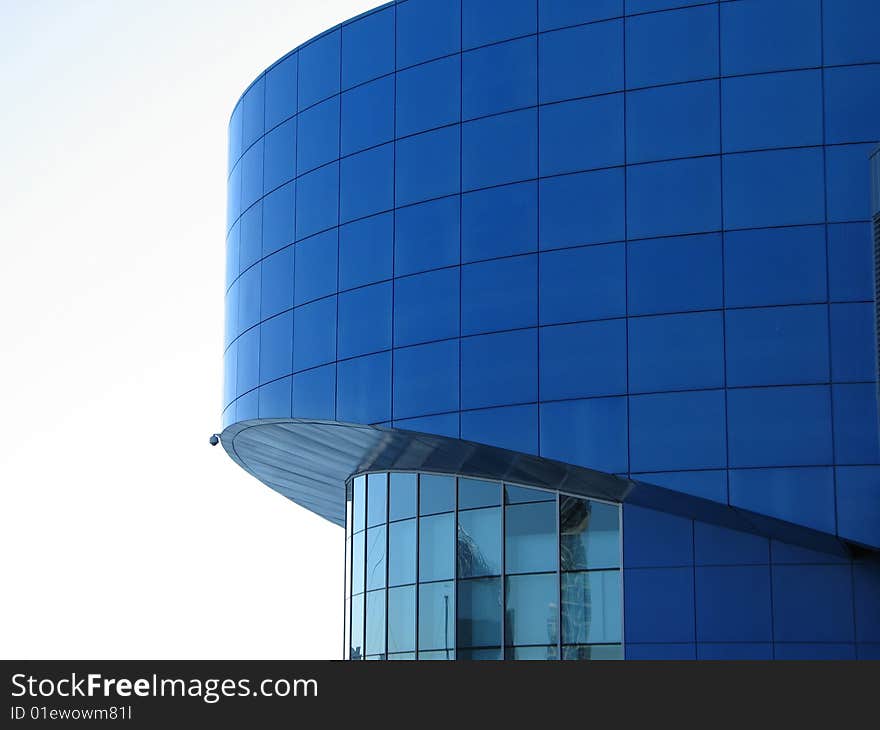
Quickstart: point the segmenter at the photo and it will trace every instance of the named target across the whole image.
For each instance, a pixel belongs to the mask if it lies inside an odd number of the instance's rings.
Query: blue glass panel
[[[285,377],[259,388],[258,403],[258,417],[263,418],[290,418],[291,411],[292,378]]]
[[[880,463],[880,439],[878,439],[878,424],[876,398],[876,388],[873,383],[859,384],[833,385],[834,433],[836,464],[873,464]]]
[[[294,371],[300,371],[333,361],[336,353],[336,345],[335,338],[337,305],[335,297],[329,297],[299,307],[294,313],[294,354],[293,359]]]
[[[697,641],[732,642],[764,642],[772,639],[771,613],[770,566],[726,566],[722,567],[697,567],[695,573],[696,615]]]
[[[571,646],[563,646],[562,651],[562,660],[569,660],[582,661],[589,660],[622,660],[624,657],[623,645],[573,645]]]
[[[869,303],[853,303],[851,304],[832,304],[830,310],[832,377],[835,382],[846,381],[874,381],[876,376],[875,364],[873,304]]]
[[[299,110],[302,110],[321,100],[339,92],[340,82],[340,30],[334,30],[321,37],[299,50],[298,101]]]
[[[626,93],[626,127],[627,159],[629,163],[642,162],[719,153],[720,135],[719,89],[716,81],[703,81],[634,91]]]
[[[760,469],[731,470],[730,475],[730,503],[737,507],[826,531],[834,532],[834,476],[831,467],[814,468]]]
[[[258,389],[253,389],[248,393],[240,397],[236,402],[236,421],[244,421],[258,418]]]
[[[395,48],[394,44],[395,22],[395,9],[391,7],[360,18],[342,28],[342,86],[346,88],[394,71]]]
[[[615,320],[540,328],[540,391],[542,400],[556,400],[626,393],[626,369],[620,366],[626,357],[626,327],[625,320]]]
[[[448,512],[453,510],[455,505],[455,478],[450,476],[431,474],[420,474],[419,511],[422,516],[442,512]]]
[[[233,401],[236,395],[237,371],[237,344],[235,341],[224,354],[223,404],[228,404]],[[226,412],[232,411],[230,418],[234,415],[234,405]]]
[[[237,369],[236,395],[240,395],[256,387],[259,383],[260,328],[254,328],[242,334],[238,342]]]
[[[708,78],[718,75],[719,61],[718,32],[718,10],[712,5],[650,14],[626,18],[626,80],[627,88]]]
[[[253,326],[259,322],[260,318],[261,278],[261,265],[256,265],[244,272],[238,282],[239,295],[238,328],[240,332]]]
[[[234,109],[229,121],[228,132],[228,168],[231,170],[241,155],[242,149],[242,104],[240,100]]]
[[[455,595],[453,581],[419,585],[418,643],[419,647],[419,659],[453,659],[455,654],[454,649],[455,625]],[[426,651],[430,651],[433,656],[425,656]]]
[[[720,470],[697,470],[693,471],[655,472],[644,474],[633,473],[632,476],[646,482],[725,504],[728,503],[727,472]]]
[[[396,81],[396,130],[398,136],[405,136],[459,121],[461,109],[461,61],[459,55],[427,63],[398,73]]]
[[[822,144],[823,135],[821,70],[810,70],[723,79],[722,84],[723,112],[723,145],[726,152],[785,147],[805,146]]]
[[[849,564],[849,560],[845,557],[825,552],[814,551],[807,548],[785,543],[775,539],[771,539],[771,560],[774,565],[779,564]]]
[[[238,317],[239,299],[238,294],[239,286],[239,282],[235,281],[231,286],[225,297],[225,319],[224,346],[228,346],[239,333],[238,326]]]
[[[386,579],[386,529],[384,525],[378,527],[368,528],[366,532],[366,588],[370,590],[384,587]],[[370,501],[368,496],[368,510]]]
[[[397,141],[395,169],[396,177],[396,206],[405,205],[458,192],[459,188],[460,148],[459,141],[460,133],[458,127],[449,127],[413,136]]]
[[[552,501],[509,505],[505,506],[505,573],[525,573],[556,570],[558,558],[556,531],[556,502]]]
[[[394,206],[394,148],[391,143],[346,158],[341,161],[340,178],[340,194],[341,221],[345,222],[390,209]]]
[[[293,307],[294,269],[294,252],[293,247],[287,247],[263,260],[262,264],[261,297],[261,318],[265,319]]]
[[[292,373],[293,321],[293,313],[289,311],[265,321],[260,326],[260,382],[264,383]]]
[[[364,648],[364,598],[363,594],[353,595],[351,602],[351,623],[350,652],[349,657],[353,660],[359,660],[363,658]]]
[[[821,66],[821,33],[819,12],[820,0],[777,0],[770,2],[759,0],[746,0],[736,3],[721,3],[721,54],[722,72],[726,75],[752,73],[806,67]]]
[[[558,582],[555,572],[535,575],[509,576],[506,579],[505,606],[505,641],[506,645],[521,644],[533,645],[538,644],[557,644],[558,636]]]
[[[866,561],[862,564],[853,565],[854,593],[856,628],[857,637],[860,642],[880,642],[880,611],[877,610],[880,605],[880,568],[877,564]]]
[[[620,316],[625,315],[625,249],[623,243],[603,246],[593,246],[569,250],[542,253],[540,263],[540,321],[541,325]],[[579,297],[571,297],[571,291],[579,291]]]
[[[726,466],[725,407],[724,391],[701,391],[686,393],[674,393],[638,396],[630,399],[631,470],[636,471],[660,471],[678,469],[701,469]]]
[[[466,123],[462,127],[462,189],[466,190],[518,181],[537,177],[538,140],[537,125],[537,111],[532,109],[494,116]]]
[[[456,196],[396,210],[395,215],[396,222],[394,259],[395,275],[400,276],[459,263],[460,215],[460,200]]]
[[[294,297],[296,305],[326,296],[336,291],[337,279],[338,236],[336,228],[297,243],[294,247]]]
[[[508,505],[547,501],[555,501],[556,497],[555,492],[548,490],[514,486],[515,485],[505,484],[504,489],[504,503]]]
[[[670,644],[658,643],[649,643],[641,644],[627,643],[626,648],[626,658],[630,660],[692,660],[696,659],[695,643],[683,643]]]
[[[724,386],[724,341],[722,316],[719,311],[687,314],[632,318],[629,322],[629,386],[631,392],[647,392],[699,388],[716,388]],[[614,364],[619,368],[619,360]]]
[[[537,40],[533,37],[489,46],[462,54],[462,113],[464,120],[536,105],[537,100]]]
[[[538,442],[538,405],[521,405],[489,408],[461,413],[461,438],[523,453],[537,454]]]
[[[876,146],[873,142],[869,144],[856,144],[830,147],[826,148],[826,174],[828,213],[828,220],[832,222],[845,222],[871,219],[870,186],[866,184],[867,177],[866,170],[868,156]]]
[[[798,149],[740,154],[725,156],[723,160],[724,190],[724,214],[725,226],[733,228],[745,228],[805,224],[822,222],[824,208],[823,171],[823,157],[821,149]]]
[[[528,255],[467,265],[461,268],[461,306],[462,334],[467,335],[536,325],[537,311],[537,255]]]
[[[242,150],[246,150],[254,141],[264,133],[264,76],[259,76],[245,93],[241,102],[242,132]]]
[[[461,404],[464,409],[532,402],[537,400],[537,330],[526,330],[467,338],[461,342]]]
[[[385,653],[386,613],[385,590],[378,590],[366,594],[366,620],[365,643],[367,657],[379,655],[378,659]]]
[[[830,64],[844,64],[866,62],[880,62],[880,48],[878,48],[876,29],[880,23],[880,7],[872,0],[835,0],[823,4],[823,22],[825,63]]]
[[[706,661],[722,661],[733,660],[740,661],[747,660],[758,661],[769,660],[773,658],[773,645],[769,643],[739,643],[701,643],[697,645],[697,658]]]
[[[392,276],[393,224],[393,214],[388,213],[367,218],[339,227],[339,288],[344,290],[387,279]]]
[[[496,506],[501,504],[501,484],[496,482],[465,478],[459,478],[458,485],[458,509],[463,510],[484,507]],[[500,534],[500,521],[499,523],[499,536]]]
[[[787,643],[777,642],[774,646],[774,656],[775,660],[790,661],[817,660],[852,660],[856,658],[854,644],[824,643]]]
[[[340,421],[355,423],[379,423],[391,419],[391,354],[386,352],[353,359],[338,363],[337,398],[337,417]]]
[[[825,229],[821,226],[740,231],[725,233],[725,293],[727,306],[752,306],[820,302],[826,300],[826,254]]]
[[[238,164],[232,171],[227,182],[227,228],[231,226],[239,216],[241,212],[241,164]]]
[[[401,418],[454,411],[458,409],[459,397],[459,341],[445,341],[396,350],[394,352],[393,411],[395,418]]]
[[[828,314],[826,305],[803,305],[803,306],[734,310],[725,312],[726,332],[727,380],[729,386],[758,385],[788,385],[829,381],[828,344]]]
[[[341,153],[347,155],[392,140],[394,136],[394,77],[387,77],[363,85],[346,92],[342,95],[341,124]]]
[[[625,211],[624,173],[619,169],[609,169],[550,178],[540,180],[540,220],[539,224],[540,248],[546,249],[624,239]]]
[[[576,570],[619,568],[621,561],[620,530],[620,506],[560,495],[560,561],[562,571]]]
[[[463,195],[461,201],[461,253],[463,262],[468,262],[535,251],[537,247],[538,221],[537,186],[536,182],[526,182],[481,190]]]
[[[239,262],[240,270],[243,271],[255,263],[261,258],[262,246],[262,203],[257,203],[245,212],[239,221],[240,239],[240,247]]]
[[[404,585],[416,582],[416,558],[417,554],[416,539],[416,519],[410,519],[389,524],[389,586]],[[415,488],[411,494],[415,495]]]
[[[461,46],[461,25],[460,2],[438,3],[434,0],[410,0],[397,8],[397,66],[401,68],[459,51]]]
[[[462,0],[462,29],[463,47],[468,48],[537,32],[536,6],[534,0]]]
[[[241,209],[245,210],[260,198],[263,192],[263,141],[261,138],[245,152],[240,163],[241,177]]]
[[[580,0],[538,0],[538,12],[539,30],[543,31],[568,26],[621,16],[623,12],[623,0],[593,0],[587,4]]]
[[[264,162],[263,187],[264,193],[272,190],[294,178],[296,173],[296,138],[297,124],[296,120],[290,120],[274,129],[266,135],[264,142]]]
[[[393,424],[395,428],[399,428],[417,432],[446,436],[450,438],[459,438],[459,414],[457,413],[449,413],[433,416],[429,416],[398,420],[394,420]]]
[[[848,642],[854,640],[851,572],[849,566],[792,565],[788,566],[775,566],[772,574],[773,592],[774,635],[777,642]]]
[[[713,157],[647,164],[631,167],[627,171],[627,229],[630,237],[641,237],[683,234],[717,230],[721,228],[721,182],[719,160]]]
[[[830,389],[824,386],[799,386],[732,390],[728,392],[730,465],[743,467],[764,466],[827,464],[832,463],[832,451],[830,427]]]
[[[295,238],[294,227],[295,201],[295,183],[291,182],[266,196],[262,202],[263,211],[262,240],[262,255],[267,255],[293,242]]]
[[[296,181],[296,237],[300,239],[337,225],[338,221],[339,186],[339,163],[333,163],[302,176]]]
[[[619,570],[603,570],[586,572],[569,572],[562,575],[561,597],[562,641],[567,644],[606,643],[614,643],[622,641],[621,612],[621,575]]]
[[[768,538],[759,535],[735,530],[708,523],[694,521],[694,540],[695,564],[701,565],[769,564],[770,559]]]
[[[539,39],[539,103],[545,103],[617,91],[623,87],[623,23],[619,19],[542,34]]]
[[[455,569],[455,519],[453,513],[446,513],[419,518],[419,582],[424,582],[450,579],[454,577]]]
[[[387,474],[368,474],[367,479],[367,526],[371,527],[385,523],[387,518]]]
[[[665,10],[694,5],[700,5],[704,4],[706,0],[624,0],[625,6],[625,11],[627,15],[660,10]]]
[[[330,420],[335,419],[336,375],[336,364],[320,367],[295,375],[293,379],[293,416],[299,418],[316,418]]]
[[[298,54],[294,53],[286,57],[266,72],[265,89],[265,123],[266,129],[272,129],[280,122],[294,115],[297,110],[297,94]]]
[[[851,224],[833,224],[828,226],[828,272],[830,296],[832,301],[869,300],[874,297],[873,266],[873,248],[870,225],[866,223],[855,223]]]
[[[459,578],[470,578],[497,575],[502,573],[502,542],[501,507],[489,507],[489,508],[466,510],[459,513],[457,536],[457,561]],[[495,484],[496,495],[500,498],[500,485]]]
[[[454,337],[459,335],[459,269],[455,267],[397,279],[394,283],[394,342],[397,347]]]
[[[502,639],[502,608],[501,578],[476,579],[458,582],[457,639],[458,647],[500,646]],[[470,655],[470,659],[483,658],[490,658]],[[458,653],[458,658],[463,659],[462,651]]]
[[[416,623],[416,590],[415,585],[390,589],[388,593],[388,652],[411,652],[415,650]]]
[[[541,456],[608,472],[618,473],[627,471],[627,450],[626,405],[624,398],[595,398],[584,400],[543,403],[540,410]]]
[[[694,559],[693,548],[694,542],[692,520],[680,516],[645,508],[630,504],[623,504],[623,561],[627,571],[631,568],[649,568],[674,567],[691,565]]]
[[[226,287],[230,287],[239,274],[240,236],[240,228],[237,221],[230,230],[227,236],[226,245]]]
[[[688,642],[694,640],[694,584],[692,567],[679,568],[633,569],[624,571],[625,631],[628,658],[634,658],[645,648],[633,646],[633,642]],[[690,658],[693,658],[693,645],[689,645]],[[686,646],[677,648],[685,651]]]
[[[417,505],[417,478],[415,474],[401,473],[392,473],[389,477],[389,520],[397,520],[415,516]]]
[[[578,100],[542,107],[540,111],[540,174],[543,176],[622,164],[624,159],[624,106],[622,94],[613,94],[590,99]]]
[[[391,347],[392,323],[392,286],[390,281],[349,291],[339,296],[338,326],[338,355],[339,359],[380,351]]]
[[[722,276],[721,236],[716,234],[668,238],[628,244],[628,305],[630,314],[648,314],[717,308],[721,306]]]

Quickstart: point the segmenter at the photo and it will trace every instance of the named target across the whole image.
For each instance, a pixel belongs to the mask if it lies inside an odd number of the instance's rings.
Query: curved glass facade
[[[359,475],[349,483],[346,530],[346,648],[350,659],[622,659],[621,507],[553,491],[449,475],[386,472]]]

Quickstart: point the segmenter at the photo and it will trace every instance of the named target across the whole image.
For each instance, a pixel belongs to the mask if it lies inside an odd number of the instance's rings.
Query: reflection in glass
[[[452,511],[455,505],[455,477],[436,475],[420,474],[419,507],[420,516]]]
[[[493,507],[459,512],[457,556],[459,578],[466,578],[501,574],[502,551],[501,530],[501,512],[499,507]]]
[[[455,605],[454,598],[454,585],[452,581],[419,585],[418,637],[419,641],[419,659],[424,651],[441,650],[447,656],[434,658],[454,658]]]
[[[370,527],[381,524],[386,523],[386,514],[388,494],[387,493],[387,474],[370,474],[368,477],[367,500],[367,526]]]
[[[364,592],[364,571],[365,549],[365,532],[361,531],[353,536],[352,541],[352,576],[351,589],[353,595]]]
[[[411,519],[389,524],[389,585],[394,586],[415,583],[416,579],[416,519]]]
[[[620,567],[619,510],[618,506],[567,496],[560,496],[560,557],[562,570],[580,570],[602,568],[616,568]]]
[[[387,657],[388,660],[415,660],[417,655],[413,652],[409,652],[407,653],[401,653],[389,654]]]
[[[500,483],[473,479],[459,478],[459,499],[458,506],[459,510],[500,505],[501,493]]]
[[[389,521],[416,517],[417,495],[417,475],[408,473],[392,473],[389,477]]]
[[[472,580],[463,580],[458,583],[457,644],[459,648],[495,646],[501,646],[501,619],[502,613],[501,578],[484,578]]]
[[[518,504],[505,507],[505,528],[506,532],[505,550],[506,573],[538,572],[556,570],[557,564],[556,523],[555,502],[539,502],[541,503]]]
[[[454,534],[454,514],[449,513],[428,517],[420,518],[419,527],[419,582],[453,579],[454,575],[454,559],[455,555]]]
[[[555,573],[533,575],[511,576],[506,579],[505,643],[509,645],[544,645],[557,643],[557,577]]]
[[[466,649],[458,648],[456,652],[456,660],[471,661],[501,660],[503,655],[500,647],[489,649]]]
[[[367,656],[385,654],[385,630],[386,626],[385,611],[385,590],[379,590],[367,593],[366,637],[365,642]]]
[[[623,647],[619,644],[609,644],[609,645],[581,646],[563,646],[563,660],[622,660],[624,657]]]
[[[388,590],[388,652],[410,652],[415,651],[416,621],[416,601],[415,586],[396,587]]]
[[[505,504],[514,504],[541,501],[555,501],[555,493],[548,491],[508,485],[505,485]]]
[[[386,558],[386,530],[384,526],[370,528],[366,531],[367,539],[367,549],[366,584],[367,590],[371,590],[384,587],[386,578],[386,570],[385,566]]]
[[[562,574],[562,604],[563,642],[567,644],[588,644],[621,642],[620,570],[589,571],[588,572],[566,573]]]
[[[364,596],[362,593],[352,597],[351,604],[351,627],[350,650],[349,658],[354,660],[363,659],[364,625]]]
[[[353,530],[356,532],[364,529],[365,523],[366,499],[366,476],[359,476],[354,479],[353,498]]]
[[[516,660],[523,660],[540,661],[555,660],[559,659],[558,648],[555,644],[551,646],[540,646],[512,647],[508,649],[508,658]]]
[[[433,660],[451,660],[455,659],[455,654],[454,650],[440,650],[424,651],[420,649],[418,653],[418,661]]]

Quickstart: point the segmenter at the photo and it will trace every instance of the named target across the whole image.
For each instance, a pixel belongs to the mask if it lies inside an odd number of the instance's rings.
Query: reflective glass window
[[[543,661],[556,660],[559,658],[558,653],[558,647],[555,645],[539,646],[513,647],[508,651],[508,658],[516,660]]]
[[[387,474],[370,474],[367,479],[368,484],[367,501],[367,526],[371,527],[377,525],[384,523],[386,519],[387,495]]]
[[[567,496],[560,496],[560,558],[562,571],[620,567],[620,523],[618,506]]]
[[[455,502],[455,481],[453,477],[438,475],[421,474],[420,479],[420,493],[419,511],[421,515],[428,515],[442,512],[453,511]]]
[[[416,582],[416,523],[415,519],[411,519],[389,524],[389,585],[393,586],[407,584]]]
[[[506,508],[505,523],[505,556],[507,573],[524,573],[555,570],[557,565],[556,526],[555,502],[542,502],[531,504],[509,505]]]
[[[349,658],[355,660],[363,658],[364,642],[364,598],[363,594],[353,595],[351,602],[351,626],[350,649]]]
[[[452,581],[419,585],[418,642],[420,659],[454,659],[455,614],[454,585]],[[423,656],[423,652],[440,650],[440,655]]]
[[[386,529],[384,525],[379,527],[369,528],[366,532],[366,554],[367,558],[366,573],[366,582],[367,590],[375,589],[384,587],[386,583]]]
[[[622,641],[621,625],[620,584],[620,570],[604,570],[587,572],[567,573],[562,574],[562,641],[567,644],[613,643]]]
[[[622,645],[581,645],[575,646],[563,646],[562,660],[622,660],[624,657]]]
[[[385,654],[386,613],[385,590],[378,590],[367,593],[366,629],[365,644],[367,656]]]
[[[456,652],[456,659],[464,661],[502,660],[502,652],[500,648],[492,648],[468,649],[458,648]]]
[[[457,536],[457,551],[458,577],[465,578],[501,574],[502,551],[501,546],[501,512],[499,507],[460,511]]]
[[[366,476],[359,476],[354,479],[353,494],[353,532],[362,531],[365,525],[366,503]]]
[[[505,485],[504,492],[505,500],[505,504],[515,504],[532,502],[551,501],[555,501],[555,493],[547,490],[541,490],[509,485]]]
[[[555,645],[557,641],[558,610],[557,577],[555,573],[509,576],[506,580],[505,611],[505,645]]]
[[[482,507],[496,506],[500,504],[501,496],[501,486],[498,482],[494,482],[472,479],[460,478],[458,485],[458,506],[460,510]]]
[[[416,586],[405,586],[389,589],[387,610],[388,614],[388,653],[407,652],[413,652],[415,648],[416,626]]]
[[[489,578],[487,579],[467,580],[458,582],[457,643],[459,647],[472,647],[501,646],[502,603],[501,578]]]
[[[417,496],[417,474],[405,473],[391,473],[389,477],[389,521],[399,520],[416,516]]]
[[[444,580],[448,580],[454,577],[454,558],[455,554],[454,537],[454,517],[453,513],[448,513],[429,517],[420,518],[419,529],[419,578],[421,582]]]

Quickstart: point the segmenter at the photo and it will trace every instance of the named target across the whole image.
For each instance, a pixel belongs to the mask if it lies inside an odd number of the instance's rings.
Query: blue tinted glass
[[[402,585],[416,582],[416,557],[417,553],[416,538],[416,522],[413,518],[389,524],[389,586]],[[392,482],[392,491],[394,486]]]
[[[626,357],[626,321],[616,320],[557,326],[541,328],[539,354],[540,393],[543,400],[556,400],[600,395],[621,394],[626,392],[626,369],[619,366]]]
[[[344,26],[342,30],[342,81],[345,88],[394,71],[395,50],[394,45],[395,21],[395,11],[393,7],[370,14]]]
[[[873,306],[869,303],[831,304],[830,315],[831,320],[832,370],[833,381],[873,381],[875,377],[873,335]]]
[[[364,589],[365,569],[365,551],[366,533],[362,530],[354,534],[352,544],[352,594],[362,593]]]
[[[772,637],[770,570],[767,566],[698,567],[695,572],[696,622],[698,641],[769,641]]]
[[[291,394],[292,380],[289,376],[263,386],[259,388],[258,403],[258,417],[263,418],[289,418],[291,414]]]
[[[676,647],[657,647],[654,651],[644,653],[649,657],[695,658],[693,642],[694,638],[694,593],[693,566],[680,568],[636,569],[625,571],[624,608],[626,622],[627,658],[636,658],[641,655],[632,651],[633,642],[655,643],[676,642]]]
[[[509,485],[504,485],[504,504],[518,504],[534,502],[551,501],[555,501],[556,497],[554,492],[547,490],[536,489]]]
[[[421,515],[428,515],[440,512],[453,511],[455,503],[455,481],[454,477],[439,475],[421,474],[420,481],[419,511]]]
[[[463,43],[465,48],[481,45],[535,32],[536,28],[535,3],[531,0],[462,0],[462,25]]]
[[[562,659],[579,661],[588,660],[623,660],[624,656],[623,647],[619,645],[597,645],[593,646],[575,645],[563,646],[562,653]]]
[[[242,127],[242,149],[247,149],[264,131],[264,77],[260,76],[243,95],[241,105]]]
[[[693,521],[685,517],[625,503],[623,507],[623,514],[625,526],[623,551],[625,556],[625,565],[626,569],[685,566],[693,563],[694,538],[693,533]]]
[[[239,163],[232,171],[227,182],[227,227],[231,226],[239,216],[241,212],[241,166]]]
[[[242,331],[253,326],[259,322],[260,316],[261,281],[261,267],[257,264],[244,272],[238,282],[239,307],[238,312],[238,330]]]
[[[293,242],[295,238],[294,227],[295,205],[295,183],[292,182],[267,195],[263,200],[262,252],[264,256],[269,254]]]
[[[361,530],[365,527],[366,513],[366,476],[359,476],[354,479],[353,486],[353,530],[356,532]]]
[[[828,212],[828,220],[836,222],[871,220],[870,187],[865,184],[865,171],[866,161],[876,145],[870,144],[855,144],[827,147],[826,152],[826,169]]]
[[[397,279],[394,283],[394,342],[397,347],[454,337],[459,335],[459,269],[456,267]]]
[[[461,342],[461,399],[463,408],[478,408],[490,406],[533,402],[537,400],[537,329],[532,329],[468,338]],[[504,363],[504,367],[495,367],[494,363]]]
[[[566,323],[619,316],[626,314],[625,285],[625,249],[623,244],[601,245],[541,254],[540,269],[540,324]],[[571,291],[578,291],[580,296],[572,297]]]
[[[293,381],[293,409],[294,417],[303,418],[316,418],[330,420],[335,419],[336,375],[336,369],[335,365],[320,367],[295,375]]]
[[[417,478],[416,474],[396,473],[389,474],[390,481],[389,488],[389,520],[397,520],[415,516],[417,501]]]
[[[401,276],[451,265],[459,263],[460,229],[459,225],[460,211],[460,198],[456,196],[395,210],[395,247],[394,254],[395,274]]]
[[[459,55],[427,63],[398,73],[396,83],[396,131],[398,136],[405,136],[460,121],[461,93],[460,87],[461,63]]]
[[[292,308],[294,301],[294,252],[293,247],[287,247],[263,260],[262,265],[261,296],[261,317],[266,318]]]
[[[224,343],[227,347],[239,333],[238,324],[239,294],[239,284],[236,280],[232,285],[226,295],[225,300],[225,334]]]
[[[878,441],[876,391],[872,383],[864,384],[840,384],[833,387],[834,434],[837,463],[864,464],[877,464],[880,460],[880,441]]]
[[[236,419],[239,421],[245,421],[250,419],[254,419],[258,417],[258,393],[257,389],[253,389],[249,393],[245,394],[238,398],[235,405],[236,409]]]
[[[294,371],[299,371],[330,362],[335,359],[336,303],[335,297],[330,297],[303,306],[295,310],[294,317]],[[298,396],[294,393],[294,406]]]
[[[385,213],[342,226],[339,231],[339,285],[341,291],[390,278],[392,270],[393,228],[393,213]]]
[[[537,185],[534,181],[497,187],[464,194],[461,199],[461,253],[463,262],[468,262],[535,251],[537,247],[538,224]]]
[[[536,661],[551,661],[559,659],[558,647],[554,645],[548,646],[536,646],[514,647],[508,648],[506,654],[507,658],[515,660]]]
[[[558,617],[559,601],[557,577],[555,573],[534,575],[512,576],[506,577],[505,606],[505,645],[539,645],[556,644],[558,636]]]
[[[391,140],[394,135],[394,79],[389,77],[369,83],[346,92],[342,96],[341,151],[344,156]]]
[[[869,300],[874,296],[873,269],[873,249],[870,225],[866,223],[838,224],[828,226],[828,270],[830,297],[832,301]]]
[[[459,413],[447,413],[442,415],[419,417],[394,421],[394,428],[406,429],[412,431],[447,436],[451,438],[459,438]]]
[[[264,383],[292,373],[293,319],[293,313],[289,311],[263,322],[260,326],[260,382]]]
[[[299,110],[303,109],[338,92],[340,83],[340,32],[335,30],[310,43],[299,51],[298,100]]]
[[[224,354],[224,371],[223,394],[223,400],[224,404],[228,404],[233,401],[236,395],[237,373],[237,343],[233,343]],[[231,413],[229,417],[232,418],[235,413]]]
[[[387,508],[387,474],[370,474],[367,478],[367,527],[383,524],[386,520]]]
[[[228,158],[228,165],[230,169],[236,163],[240,156],[242,151],[242,103],[239,101],[232,113],[229,123],[228,132],[229,137]]]
[[[830,64],[842,64],[880,61],[880,51],[877,44],[876,29],[880,23],[880,7],[872,0],[835,0],[835,2],[823,3],[823,20],[825,63]]]
[[[454,585],[452,581],[419,585],[419,605],[418,628],[419,659],[427,658],[438,659],[453,659],[455,638],[455,604]],[[424,651],[443,650],[439,656],[422,657]]]
[[[296,183],[296,237],[300,239],[334,226],[338,223],[339,183],[339,166],[337,162],[313,171],[299,178]]]
[[[259,328],[254,328],[242,334],[238,341],[236,394],[240,395],[256,387],[259,383],[259,338],[260,332]]]
[[[290,120],[276,128],[266,135],[264,143],[264,167],[263,190],[267,192],[294,178],[296,173],[295,163],[296,157],[296,120]]]
[[[261,258],[262,244],[262,204],[258,203],[246,211],[242,216],[239,222],[240,238],[240,255],[239,260],[240,270],[243,271],[255,263]]]
[[[538,163],[538,152],[537,111],[532,109],[498,115],[469,122],[461,127],[462,177],[462,189],[467,190],[503,184],[537,177]]]
[[[543,403],[540,410],[541,456],[613,473],[627,472],[627,414],[625,397],[611,397]]]
[[[391,588],[388,592],[388,652],[411,652],[415,650],[416,625],[416,586],[406,586],[405,587]]]
[[[625,207],[624,174],[620,169],[587,172],[544,179],[539,184],[541,205],[539,225],[540,249],[547,249],[620,240],[624,239]]]
[[[502,638],[502,598],[500,577],[486,579],[458,581],[457,640],[458,647],[500,646]],[[458,658],[463,658],[460,652]]]
[[[394,149],[391,143],[343,159],[341,163],[340,182],[340,209],[341,221],[345,222],[393,208],[394,188]]]
[[[538,0],[539,30],[546,30],[615,17],[623,14],[623,0],[596,0],[586,3],[581,0]]]
[[[621,618],[621,597],[620,570],[604,570],[586,572],[566,573],[562,575],[562,642],[569,644],[600,643],[614,643],[622,641]]]
[[[380,351],[391,347],[392,284],[387,282],[353,290],[339,295],[338,328],[338,358],[345,358]]]
[[[507,573],[522,573],[555,570],[557,566],[556,513],[555,501],[524,504],[509,505],[505,507],[505,569]]]
[[[624,106],[622,94],[614,94],[590,99],[579,100],[542,107],[540,111],[540,174],[543,176],[622,164],[624,157]]]
[[[458,495],[458,506],[460,510],[482,507],[495,506],[501,504],[501,483],[465,478],[459,478]]]
[[[360,594],[352,597],[351,604],[351,625],[350,648],[349,658],[353,660],[359,660],[363,658],[364,648],[364,596]]]
[[[460,166],[459,129],[454,126],[424,133],[397,141],[395,166],[396,184],[396,205],[405,205],[458,192],[459,188],[459,170]]]
[[[461,276],[461,306],[462,334],[466,335],[532,326],[537,324],[537,293],[535,289],[537,278],[537,255],[528,255],[473,264],[462,267]]]
[[[263,141],[261,138],[245,152],[240,163],[241,177],[241,209],[245,210],[260,198],[263,192]]]
[[[386,585],[386,530],[385,526],[381,526],[366,529],[366,584],[367,590],[382,588]],[[370,506],[370,502],[368,497],[368,511]]]
[[[394,357],[393,409],[395,418],[403,418],[454,411],[458,409],[459,395],[459,344],[457,340],[453,340],[395,350]]]
[[[399,68],[408,66],[460,50],[461,22],[460,3],[438,3],[434,0],[410,0],[399,5],[397,9],[397,63]]]
[[[386,599],[384,589],[366,593],[366,632],[365,643],[367,656],[385,653],[386,615]]]
[[[544,103],[616,91],[623,87],[623,24],[619,19],[605,22],[542,34],[539,40],[539,72],[540,102]]]
[[[856,466],[852,467],[838,467],[837,472],[837,510],[839,535],[869,545],[880,545],[880,509],[876,497],[876,486],[880,468],[873,466]],[[872,599],[869,604],[867,593],[868,586],[864,584],[862,570],[869,569],[866,564],[863,569],[856,564],[856,582],[857,624],[860,635],[868,635],[880,639],[880,626],[876,618],[877,598]],[[880,589],[880,577],[874,568],[873,573],[874,590]],[[871,615],[876,616],[872,623],[866,618]]]
[[[538,450],[538,409],[536,404],[498,407],[465,412],[461,414],[461,438],[524,453],[536,454]]]
[[[237,277],[239,273],[240,233],[239,225],[237,221],[227,235],[226,260],[226,286],[229,287]]]
[[[504,43],[489,46],[465,53],[462,57],[462,113],[464,120],[535,105],[537,98],[537,43],[534,36]]]
[[[421,517],[419,521],[419,581],[424,582],[453,579],[455,572],[455,553],[454,516],[451,512],[427,517]]]
[[[297,93],[298,55],[293,53],[282,60],[266,72],[265,103],[265,115],[266,129],[272,129],[280,122],[294,115],[297,110]]]
[[[618,506],[567,496],[560,496],[560,561],[562,570],[581,570],[620,567],[620,510]]]
[[[294,303],[297,305],[323,297],[336,291],[337,276],[338,232],[334,229],[299,242],[295,246],[294,283]]]
[[[299,175],[335,159],[339,157],[339,125],[340,105],[338,95],[299,114],[298,118],[296,168]]]
[[[459,578],[469,578],[501,574],[502,561],[501,524],[501,507],[491,507],[460,512],[457,535],[457,561]],[[495,486],[500,491],[500,484]]]

